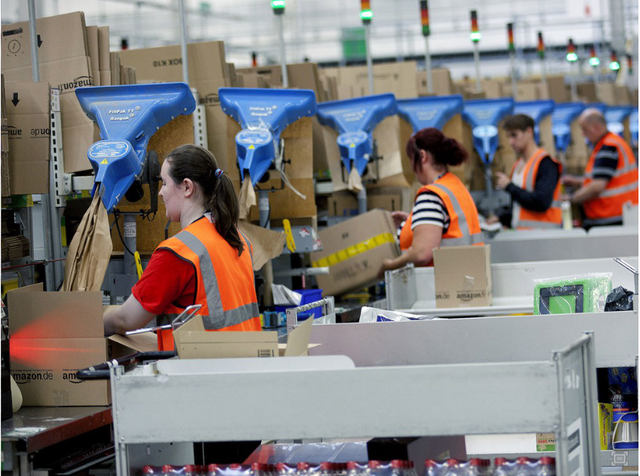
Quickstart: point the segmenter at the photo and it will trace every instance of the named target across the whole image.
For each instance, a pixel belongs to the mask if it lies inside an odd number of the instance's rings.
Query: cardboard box
[[[10,187],[13,194],[26,194],[49,193],[50,127],[50,87],[48,82],[6,82],[6,95],[10,98],[7,105],[7,126],[9,151]]]
[[[609,82],[601,82],[596,85],[597,93],[598,100],[608,105],[617,105],[616,90],[616,84]]]
[[[88,54],[90,58],[91,71],[91,75],[93,79],[93,86],[101,86],[100,77],[99,36],[99,31],[97,26],[87,26],[86,31],[88,47]]]
[[[6,100],[4,75],[0,75],[0,83],[1,131],[0,149],[1,149],[0,165],[1,169],[0,175],[1,179],[0,191],[3,197],[7,197],[11,195],[10,184],[9,157],[8,130]]]
[[[104,339],[102,292],[44,292],[42,283],[34,285],[16,289],[8,292],[8,301],[11,347],[11,374],[21,390],[24,406],[83,406],[106,405],[111,403],[109,380],[81,380],[77,378],[76,371],[116,358],[132,354],[137,351],[157,350],[155,334],[145,334],[131,337],[115,336]]]
[[[482,80],[481,83],[483,92],[485,93],[486,98],[495,99],[504,97],[504,93],[502,87],[502,83],[496,80]]]
[[[562,103],[570,101],[569,89],[568,85],[565,84],[565,80],[564,76],[547,76],[546,81],[547,85],[548,99],[553,99],[557,103]],[[547,99],[545,96],[545,98],[541,97],[540,99]]]
[[[240,332],[209,332],[205,330],[201,316],[197,315],[173,333],[175,348],[179,358],[184,359],[219,358],[284,357],[308,355],[308,349],[314,347],[309,341],[313,319],[309,319],[294,329],[288,335],[286,344],[278,344],[278,332],[274,331]]]
[[[108,359],[107,342],[103,336],[102,297],[100,292],[43,292],[42,284],[12,290],[8,295],[11,348],[11,372],[22,393],[25,406],[67,406],[106,405],[110,403],[108,381],[83,381],[76,378],[76,371],[103,362]]]
[[[628,86],[624,85],[616,85],[615,88],[616,105],[632,105],[630,92]]]
[[[383,260],[398,257],[400,252],[396,237],[396,228],[389,212],[381,210],[374,210],[319,231],[318,235],[323,247],[323,251],[311,253],[311,259],[313,267],[324,266],[329,266],[330,273],[326,275],[320,275],[316,277],[319,288],[323,289],[323,295],[339,295],[352,290],[364,287],[378,279],[377,274]]]
[[[455,88],[448,69],[441,68],[439,69],[432,69],[433,91],[433,95],[438,96],[457,94],[457,90]],[[429,96],[427,85],[426,71],[421,71],[416,74],[417,80],[417,88],[418,96]]]
[[[398,98],[414,98],[418,96],[417,63],[412,61],[404,62],[373,64],[373,70],[374,88],[375,94],[392,93]],[[344,99],[369,95],[368,71],[366,66],[350,66],[346,67],[325,69],[325,75],[337,78],[339,99]]]
[[[87,56],[88,44],[86,35],[84,13],[80,12],[36,19],[36,26],[38,41],[38,59],[40,63],[57,62],[63,60],[80,56]],[[29,22],[22,22],[2,26],[2,67],[3,71],[31,66],[31,46]]]
[[[490,252],[490,245],[475,246],[445,247],[434,249],[433,255],[435,276],[436,308],[472,307],[490,306],[492,302],[492,282]]]
[[[346,217],[358,215],[358,208],[357,197],[352,193],[348,191],[333,192],[335,193],[328,197],[327,204],[328,212],[330,216],[342,216]]]
[[[598,403],[599,438],[601,450],[608,450],[612,448],[612,432],[613,410],[613,405],[605,403]]]
[[[592,82],[588,82],[584,83],[578,83],[576,86],[578,96],[582,99],[583,102],[597,102],[598,100],[597,92],[596,88],[596,84]]]

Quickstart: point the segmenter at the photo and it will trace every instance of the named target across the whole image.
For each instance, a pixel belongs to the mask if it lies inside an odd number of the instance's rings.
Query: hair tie
[[[214,173],[217,180],[218,179],[219,179],[223,173],[224,173],[222,169],[217,168]]]

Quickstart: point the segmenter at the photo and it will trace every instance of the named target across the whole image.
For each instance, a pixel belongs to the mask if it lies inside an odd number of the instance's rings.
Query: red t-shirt
[[[186,307],[195,303],[196,289],[196,280],[195,269],[192,263],[183,259],[170,250],[164,249],[158,249],[152,255],[142,276],[132,289],[132,294],[148,312],[158,315],[162,314],[169,304],[173,304],[179,307]]]

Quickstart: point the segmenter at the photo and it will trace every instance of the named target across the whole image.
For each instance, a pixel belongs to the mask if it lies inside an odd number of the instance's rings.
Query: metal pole
[[[136,242],[137,232],[137,227],[136,218],[137,214],[133,213],[124,213],[124,234],[123,241],[126,248],[123,255],[123,274],[130,275],[137,275],[135,260],[133,253],[135,253],[137,244]],[[130,254],[127,249],[131,251]]]
[[[188,38],[184,0],[179,0],[180,14],[181,18],[182,32],[181,51],[182,61],[183,81],[189,85],[188,51],[187,46]]]
[[[541,58],[541,76],[542,84],[545,85],[546,85],[547,81],[546,76],[546,64],[544,58]]]
[[[363,189],[359,191],[357,195],[358,209],[358,214],[361,215],[367,212],[367,193],[366,188],[363,188]]]
[[[284,35],[283,16],[285,16],[281,14],[276,16],[279,41],[280,56],[282,71],[282,75],[283,87],[288,89],[289,85],[286,61],[286,53],[284,39]]]
[[[258,198],[259,218],[260,226],[267,229],[270,229],[270,207],[269,202],[268,191],[262,190],[258,190]]]
[[[511,76],[512,94],[515,99],[516,96],[517,87],[516,74],[516,59],[515,52],[511,51],[510,54],[510,60]]]
[[[427,83],[427,91],[429,94],[433,94],[433,82],[432,73],[431,58],[430,51],[429,38],[427,35],[425,38],[425,51],[426,49],[425,58],[426,75]]]
[[[571,90],[571,95],[572,101],[576,102],[578,99],[577,91],[576,76],[575,65],[575,61],[570,63],[570,76],[571,80],[570,84]]]
[[[41,194],[42,220],[44,240],[44,248],[45,260],[49,262],[53,259],[54,253],[52,226],[53,222],[53,217],[51,207],[51,202],[49,194]],[[33,82],[40,82],[37,38],[36,19],[35,0],[28,0],[30,41],[31,45],[32,77]],[[55,268],[51,265],[45,265],[45,283],[47,291],[56,291],[55,278]],[[50,178],[49,183],[49,187],[51,187],[51,180],[52,170],[49,171]]]
[[[478,93],[482,91],[481,82],[480,69],[479,46],[478,42],[474,42],[474,60],[476,72],[476,92],[479,92]]]
[[[372,59],[370,49],[370,24],[365,24],[364,29],[365,27],[365,34],[366,56],[367,68],[368,74],[369,92],[370,96],[374,94],[374,85],[372,63]]]

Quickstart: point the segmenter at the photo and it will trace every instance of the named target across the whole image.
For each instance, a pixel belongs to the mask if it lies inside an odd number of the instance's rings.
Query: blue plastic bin
[[[300,306],[306,304],[314,302],[322,299],[322,289],[308,289],[304,290],[293,290],[302,295]],[[313,309],[299,313],[298,316],[298,321],[303,321],[310,317],[317,318],[321,317],[322,307],[319,306]],[[287,308],[299,307],[291,305],[292,306],[275,306],[276,312],[282,312],[286,313]]]

